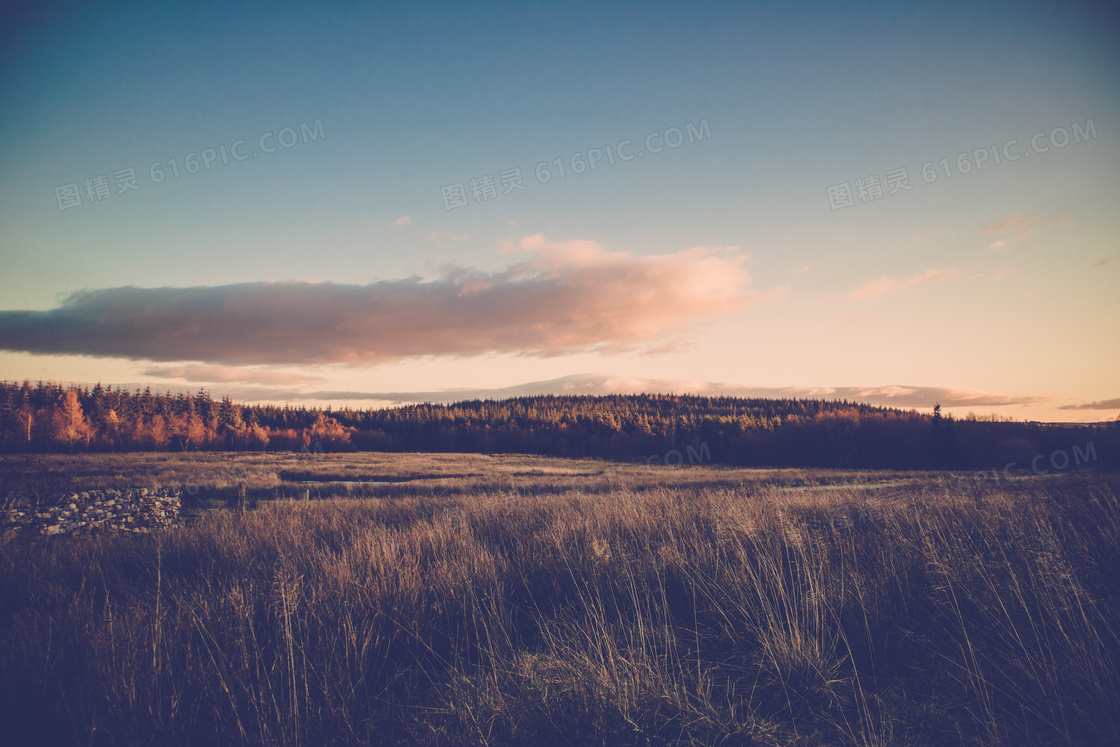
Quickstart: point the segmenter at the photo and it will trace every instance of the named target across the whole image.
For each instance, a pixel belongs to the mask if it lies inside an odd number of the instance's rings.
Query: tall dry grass
[[[461,496],[462,515],[446,514],[449,500],[426,497],[269,503],[250,513],[213,511],[185,529],[151,536],[9,543],[0,550],[0,646],[4,723],[16,744],[417,744],[1100,745],[1120,743],[1120,579],[1120,508],[1114,479],[1073,476],[1009,485],[975,496],[896,494],[886,500],[871,490],[792,491],[775,488],[634,490],[621,480],[612,491],[494,501],[492,496]]]

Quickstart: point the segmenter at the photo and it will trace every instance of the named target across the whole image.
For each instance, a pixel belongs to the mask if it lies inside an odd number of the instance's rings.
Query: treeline
[[[654,461],[671,464],[695,454],[719,463],[760,466],[1002,469],[1014,461],[1019,468],[1057,470],[1089,463],[1116,468],[1120,445],[1120,422],[1071,426],[976,418],[958,419],[850,402],[803,399],[750,399],[679,395],[543,396],[365,410],[237,404],[226,397],[216,401],[203,389],[192,395],[103,387],[77,388],[48,383],[0,383],[0,447],[7,451],[243,450],[406,451],[517,453]]]
[[[21,384],[0,382],[0,447],[5,451],[63,452],[86,451],[299,450],[318,444],[324,450],[342,450],[349,446],[349,434],[338,422],[319,410],[266,407],[248,407],[232,402],[227,396],[215,402],[204,389],[194,395],[151,392],[150,388],[132,391],[109,387],[77,388],[42,382],[32,385],[26,381]]]
[[[382,450],[524,453],[633,460],[662,464],[687,463],[703,452],[714,462],[750,466],[798,466],[920,469],[931,468],[1002,469],[1012,461],[1021,469],[1033,465],[1053,471],[1051,454],[1061,466],[1066,453],[1070,467],[1091,462],[1116,468],[1120,451],[1120,422],[1071,426],[982,418],[961,419],[849,402],[806,399],[753,399],[655,394],[594,396],[529,396],[496,401],[470,401],[444,405],[426,404],[379,410],[337,410],[332,415],[351,431],[356,448]]]

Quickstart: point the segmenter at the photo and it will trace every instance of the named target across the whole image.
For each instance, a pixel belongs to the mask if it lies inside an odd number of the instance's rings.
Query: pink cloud
[[[466,267],[444,268],[442,276],[428,282],[413,278],[362,284],[267,282],[191,288],[113,288],[72,293],[59,308],[47,311],[0,311],[0,349],[45,353],[79,354],[159,361],[189,361],[233,365],[341,363],[367,365],[423,356],[469,356],[497,353],[549,356],[588,350],[616,351],[668,344],[705,319],[743,309],[781,294],[761,294],[743,290],[750,278],[743,266],[747,257],[731,249],[694,248],[675,253],[637,257],[627,252],[609,252],[593,240],[547,243],[540,235],[519,242],[525,258],[500,271],[489,273]]]
[[[989,245],[989,249],[998,250],[1006,248],[1036,232],[1069,224],[1069,217],[1067,213],[1048,224],[1032,223],[1037,219],[1044,218],[1042,214],[1037,213],[1025,216],[1014,214],[1000,221],[986,224],[979,229],[981,234],[1008,234],[1010,238],[1000,239]]]
[[[143,375],[159,378],[178,379],[194,382],[222,383],[233,382],[272,385],[289,385],[308,382],[323,381],[323,377],[279,371],[263,370],[254,368],[225,366],[205,364],[191,364],[180,366],[168,366],[156,367],[143,371]]]
[[[1021,216],[1017,214],[1012,215],[1000,221],[987,224],[980,228],[980,233],[1000,233],[1017,229],[1025,225],[1035,218],[1042,217],[1042,214],[1033,214],[1025,216]]]
[[[851,293],[849,297],[854,300],[880,298],[932,283],[954,279],[962,275],[961,271],[942,271],[929,269],[911,278],[902,280],[888,276],[883,276],[876,280],[870,281]]]

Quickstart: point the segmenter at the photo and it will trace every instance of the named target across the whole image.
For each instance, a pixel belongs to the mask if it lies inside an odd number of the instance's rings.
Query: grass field
[[[273,456],[139,454],[0,458],[0,495],[8,502],[47,500],[58,491],[99,487],[182,486],[195,517],[182,528],[150,535],[12,541],[0,547],[0,651],[4,729],[16,744],[416,744],[1100,745],[1120,743],[1120,478],[1089,472],[966,483],[942,473],[735,469],[703,464],[678,468],[519,456],[392,454],[325,455],[303,460]],[[252,511],[224,508],[242,484],[257,501]]]

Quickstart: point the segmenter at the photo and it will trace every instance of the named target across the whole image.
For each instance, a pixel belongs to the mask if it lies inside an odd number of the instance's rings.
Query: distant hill
[[[1025,468],[1041,453],[1045,459],[1034,462],[1041,470],[1052,452],[1066,451],[1073,463],[1115,464],[1120,424],[1046,425],[994,419],[957,419],[844,401],[809,399],[752,399],[682,395],[641,394],[601,396],[529,396],[496,401],[475,400],[444,405],[415,405],[383,410],[332,412],[342,424],[354,429],[355,447],[385,450],[517,452],[639,460],[659,464],[705,460],[738,465],[779,466],[1003,469],[1010,462]]]
[[[982,469],[1027,468],[1056,470],[1089,464],[1112,468],[1117,466],[1120,424],[1044,424],[984,418],[961,419],[850,402],[812,399],[765,399],[653,394],[590,396],[545,395],[364,410],[242,405],[225,398],[215,401],[204,389],[193,395],[106,388],[63,388],[60,384],[0,382],[0,448],[6,451],[208,450],[425,451],[540,454],[633,460],[672,465],[705,462],[765,466]]]

